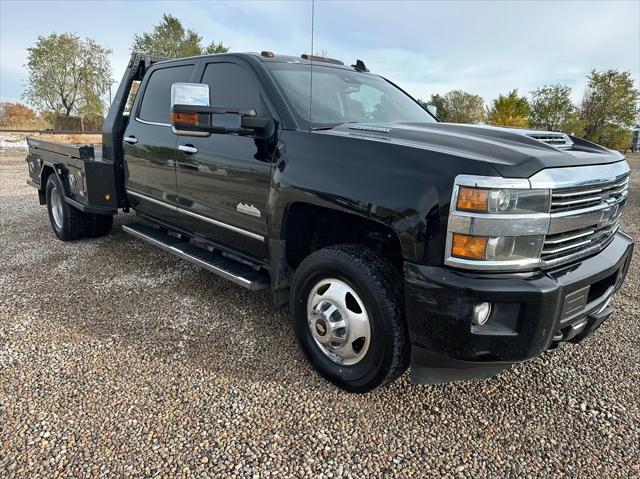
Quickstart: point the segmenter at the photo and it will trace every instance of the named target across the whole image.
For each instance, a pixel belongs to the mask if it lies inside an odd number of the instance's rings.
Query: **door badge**
[[[260,210],[255,207],[255,206],[243,203],[239,203],[236,208],[238,212],[244,213],[255,217],[261,217],[261,213]]]

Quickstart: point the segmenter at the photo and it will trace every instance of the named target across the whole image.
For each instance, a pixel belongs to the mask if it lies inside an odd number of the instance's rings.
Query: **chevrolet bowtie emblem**
[[[616,221],[619,209],[619,205],[616,204],[604,210],[603,210],[601,218],[598,224],[599,228],[605,227],[610,225]]]

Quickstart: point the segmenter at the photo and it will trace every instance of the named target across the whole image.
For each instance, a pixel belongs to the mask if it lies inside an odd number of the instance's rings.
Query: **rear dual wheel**
[[[65,201],[64,191],[57,175],[51,174],[48,178],[46,188],[46,194],[47,206],[50,222],[53,230],[57,237],[63,241],[72,241],[87,237],[97,238],[108,234],[112,226],[113,219],[113,215],[104,215],[85,213],[72,206]]]
[[[311,254],[298,267],[292,280],[290,308],[294,329],[301,347],[312,364],[321,375],[347,391],[363,393],[388,384],[402,374],[409,365],[409,348],[408,335],[402,313],[402,305],[399,276],[393,267],[380,255],[372,250],[359,245],[338,245],[328,247]]]
[[[97,238],[102,237],[108,234],[112,228],[113,220],[113,215],[90,214],[89,222],[87,226],[87,236],[93,238]]]

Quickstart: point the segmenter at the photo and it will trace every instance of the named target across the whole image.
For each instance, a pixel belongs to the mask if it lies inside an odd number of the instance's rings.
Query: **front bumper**
[[[614,312],[609,303],[613,294],[620,288],[631,260],[634,242],[629,236],[619,231],[608,246],[597,255],[555,270],[530,274],[486,274],[458,271],[447,268],[404,263],[406,312],[412,347],[411,377],[417,383],[438,383],[458,380],[489,377],[517,362],[532,358],[563,341],[578,342],[598,328]],[[475,326],[470,322],[474,303],[489,301],[494,305],[489,320],[483,326]]]

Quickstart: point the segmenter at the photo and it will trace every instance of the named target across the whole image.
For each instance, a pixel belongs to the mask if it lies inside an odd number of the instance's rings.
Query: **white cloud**
[[[582,97],[586,75],[592,69],[616,68],[631,71],[637,81],[640,72],[640,1],[557,1],[553,2],[505,1],[460,1],[422,1],[316,1],[314,51],[326,50],[330,55],[350,63],[360,58],[375,72],[386,76],[415,95],[424,98],[459,87],[482,96],[488,101],[515,87],[525,94],[540,85],[559,82],[572,86],[576,102]],[[112,61],[115,79],[119,81],[130,53],[129,48],[135,32],[150,31],[164,12],[172,13],[201,34],[205,41],[222,41],[234,51],[254,51],[267,50],[296,55],[310,51],[311,9],[310,2],[297,1],[211,2],[164,2],[128,1],[126,15],[122,15],[122,2],[25,2],[0,2],[0,43],[2,58],[0,70],[1,96],[19,96],[26,48],[34,42],[38,34],[75,29],[82,36],[89,36],[114,50]],[[92,22],[70,22],[70,18],[92,18]],[[23,18],[29,13],[29,28],[25,28]]]

